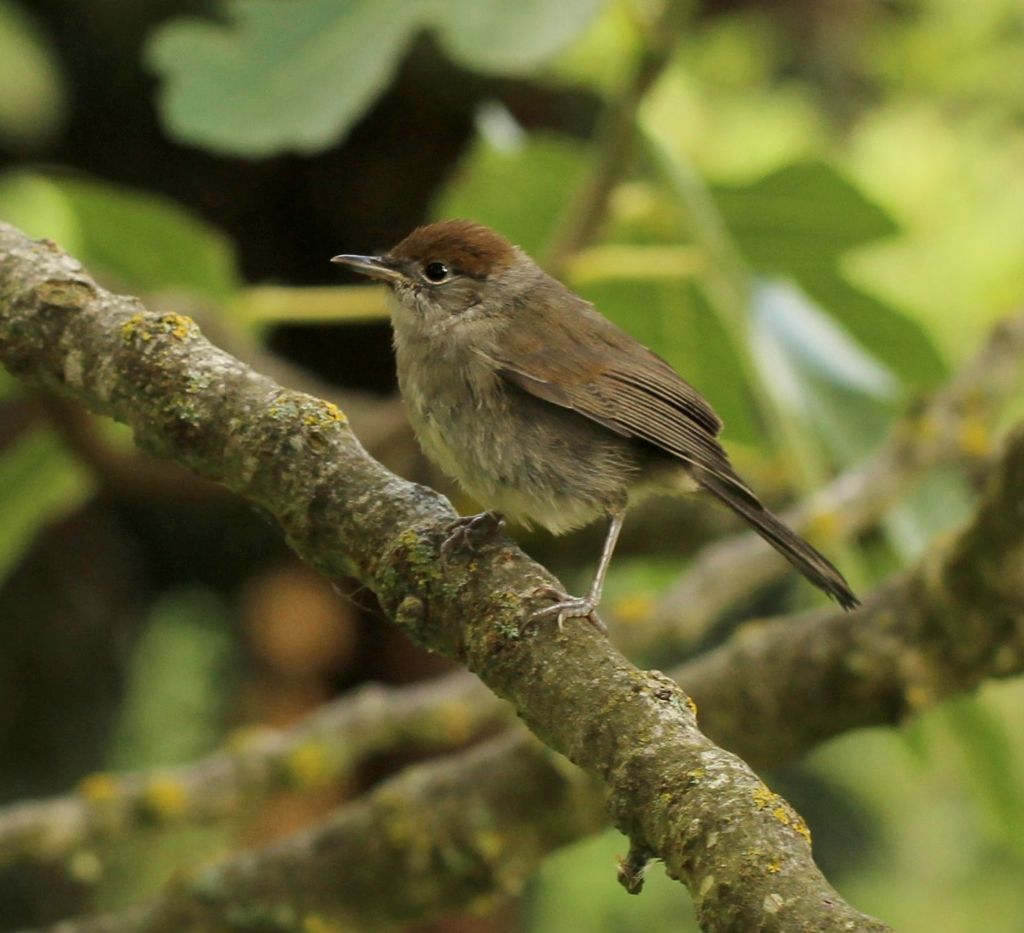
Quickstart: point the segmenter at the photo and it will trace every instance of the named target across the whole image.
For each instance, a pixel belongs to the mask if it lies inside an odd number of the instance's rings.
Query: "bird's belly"
[[[523,394],[512,396],[500,388],[469,405],[446,400],[443,394],[410,406],[410,419],[425,453],[484,507],[500,510],[514,520],[527,524],[536,523],[557,534],[583,525],[609,510],[624,507],[640,461],[631,442],[577,414]]]

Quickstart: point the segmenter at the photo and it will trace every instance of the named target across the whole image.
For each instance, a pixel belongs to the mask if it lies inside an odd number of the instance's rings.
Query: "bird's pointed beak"
[[[388,282],[401,281],[405,277],[393,261],[388,257],[343,254],[332,257],[331,262],[343,265],[361,274]]]

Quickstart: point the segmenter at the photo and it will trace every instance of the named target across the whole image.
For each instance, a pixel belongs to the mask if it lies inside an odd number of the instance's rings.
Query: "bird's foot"
[[[466,549],[474,551],[486,540],[498,534],[505,527],[505,519],[501,513],[489,510],[476,515],[461,517],[449,526],[448,535],[440,549],[442,559],[447,560],[457,551]]]
[[[607,634],[606,627],[597,614],[597,600],[590,596],[584,597],[569,596],[554,587],[544,586],[532,592],[531,596],[540,597],[547,596],[557,600],[553,605],[544,607],[531,615],[528,621],[533,622],[546,617],[555,616],[559,630],[563,630],[564,620],[575,618],[586,618],[600,633]]]

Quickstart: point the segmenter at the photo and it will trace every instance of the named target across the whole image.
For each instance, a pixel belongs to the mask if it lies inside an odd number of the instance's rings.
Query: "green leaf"
[[[0,176],[0,216],[34,236],[46,236],[56,239],[94,273],[112,278],[115,286],[141,291],[183,289],[221,300],[233,293],[238,284],[233,248],[224,235],[169,199],[97,181],[50,177],[39,174],[16,172]]]
[[[37,428],[20,437],[5,449],[0,460],[0,514],[4,515],[0,527],[0,580],[4,579],[17,565],[40,531],[80,506],[92,494],[94,487],[91,475],[68,453],[50,430]]]
[[[849,284],[841,271],[844,253],[898,232],[895,222],[834,168],[822,162],[799,162],[787,166],[749,184],[738,186],[718,186],[712,190],[732,238],[752,268],[768,276],[792,279],[873,354],[912,385],[934,384],[947,370],[925,329],[895,308]]]
[[[590,24],[607,4],[607,0],[517,0],[513,3],[503,0],[452,0],[434,3],[433,23],[445,48],[456,60],[479,71],[519,74],[534,70],[564,48]]]
[[[264,156],[286,149],[314,152],[337,140],[387,86],[400,55],[418,25],[422,4],[403,0],[252,0],[229,5],[230,24],[224,25],[200,19],[179,19],[159,28],[149,47],[149,62],[163,79],[160,108],[167,126],[176,137],[215,151]]]
[[[65,119],[65,95],[53,50],[33,21],[17,4],[0,0],[0,142],[18,149],[30,149],[46,145],[55,135]]]
[[[263,157],[285,150],[313,153],[337,142],[387,86],[413,35],[426,27],[436,31],[442,44],[457,59],[479,70],[520,72],[532,69],[564,47],[590,23],[607,0],[524,0],[513,4],[496,0],[252,0],[244,2],[229,3],[227,24],[187,17],[164,25],[154,34],[148,49],[149,63],[162,79],[160,107],[165,123],[177,138],[217,151]]]
[[[182,589],[163,597],[152,609],[130,658],[124,702],[115,732],[108,764],[115,770],[183,762],[211,749],[222,732],[225,695],[225,673],[230,667],[232,649],[225,607],[214,593],[201,589]]]
[[[965,696],[944,704],[943,713],[959,745],[965,764],[987,813],[990,825],[997,836],[1020,853],[1024,853],[1024,781],[1015,750],[1017,743],[1004,718],[983,699],[975,696]]]
[[[813,303],[807,295],[791,282],[755,280],[752,292],[750,346],[764,386],[771,391],[790,417],[796,417],[809,434],[824,442],[837,462],[848,464],[861,458],[883,435],[903,386],[895,373],[857,343],[826,311]]]
[[[786,397],[790,407],[799,407],[808,396],[806,382],[822,380],[850,391],[889,401],[896,396],[899,382],[895,374],[853,341],[846,332],[793,284],[775,281],[757,281],[753,293],[753,323],[752,344],[762,369],[771,372],[767,378],[780,388],[780,396]]]
[[[452,180],[435,202],[431,212],[437,218],[468,217],[498,230],[533,256],[541,255],[565,204],[566,193],[573,190],[587,165],[585,149],[580,145],[564,139],[534,135],[527,142],[501,150],[485,140],[479,140],[462,162]]]
[[[79,220],[67,198],[56,183],[45,176],[28,172],[11,171],[0,175],[0,218],[22,230],[30,236],[50,238],[74,255],[81,256],[83,245]]]
[[[898,226],[881,208],[871,202],[850,182],[829,165],[821,162],[801,162],[788,165],[747,185],[714,187],[714,194],[735,238],[753,264],[764,270],[787,271],[824,260],[833,262],[846,250],[898,232]]]

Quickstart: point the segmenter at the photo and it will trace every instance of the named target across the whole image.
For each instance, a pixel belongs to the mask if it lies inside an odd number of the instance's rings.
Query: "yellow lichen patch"
[[[307,410],[303,417],[303,424],[312,427],[328,426],[332,424],[347,424],[348,420],[344,412],[333,403],[318,399],[313,406],[304,406]]]
[[[493,831],[482,831],[475,835],[476,848],[480,855],[490,863],[496,862],[499,858],[505,848],[505,839],[500,833]]]
[[[178,817],[185,811],[188,801],[187,791],[181,781],[168,776],[156,776],[145,787],[142,798],[146,811],[164,821],[169,821]]]
[[[960,449],[967,455],[978,458],[983,457],[991,452],[992,446],[990,433],[982,422],[976,419],[965,419],[960,426],[957,439]]]
[[[696,703],[693,698],[686,694],[686,704],[692,715],[696,718],[698,714],[698,708]]]
[[[475,721],[468,708],[463,704],[452,703],[441,707],[436,711],[436,727],[440,735],[449,742],[460,743],[467,741],[474,736],[475,728]]]
[[[120,326],[121,339],[127,342],[137,335],[142,341],[149,341],[158,333],[168,334],[178,340],[184,340],[198,329],[193,320],[187,316],[172,313],[164,314],[155,320],[151,316],[148,320],[143,313],[136,313]]]
[[[238,754],[254,752],[273,741],[280,734],[274,729],[261,725],[250,725],[234,729],[227,737],[226,745],[229,751]]]
[[[348,420],[347,417],[339,407],[333,403],[328,401],[322,401],[322,407],[327,420],[339,423],[346,424]]]
[[[753,798],[755,806],[759,809],[764,809],[773,804],[777,801],[778,797],[763,784],[761,784],[753,791]]]
[[[767,863],[766,869],[769,874],[778,874],[781,870],[781,863],[779,859],[773,858]]]
[[[649,596],[640,594],[633,594],[617,600],[612,604],[612,614],[617,622],[632,625],[642,624],[649,620],[656,602]]]
[[[122,324],[120,330],[122,340],[126,342],[130,340],[139,326],[143,323],[144,317],[142,313],[137,313],[132,315],[129,319]]]
[[[290,752],[285,761],[286,768],[291,779],[298,787],[311,787],[323,784],[330,776],[330,764],[326,749],[321,743],[308,742],[298,746]]]
[[[783,825],[791,828],[801,835],[810,843],[811,838],[809,829],[803,819],[785,803],[783,799],[762,784],[754,790],[753,795],[754,804],[760,811],[771,807],[771,816]]]
[[[67,861],[67,869],[70,875],[77,881],[83,884],[96,884],[102,879],[104,867],[102,860],[93,849],[80,849],[73,853]]]
[[[80,783],[78,789],[82,797],[92,804],[101,804],[111,802],[119,796],[120,786],[116,777],[106,773],[95,773],[85,777]]]
[[[303,933],[345,933],[345,929],[341,926],[331,922],[318,915],[308,915],[303,919],[302,929]]]
[[[808,826],[801,816],[793,811],[793,817],[794,817],[792,825],[794,830],[802,836],[810,846],[811,842],[811,833]]]
[[[169,313],[161,316],[159,320],[166,332],[176,339],[183,340],[197,327],[190,317],[183,315]]]

